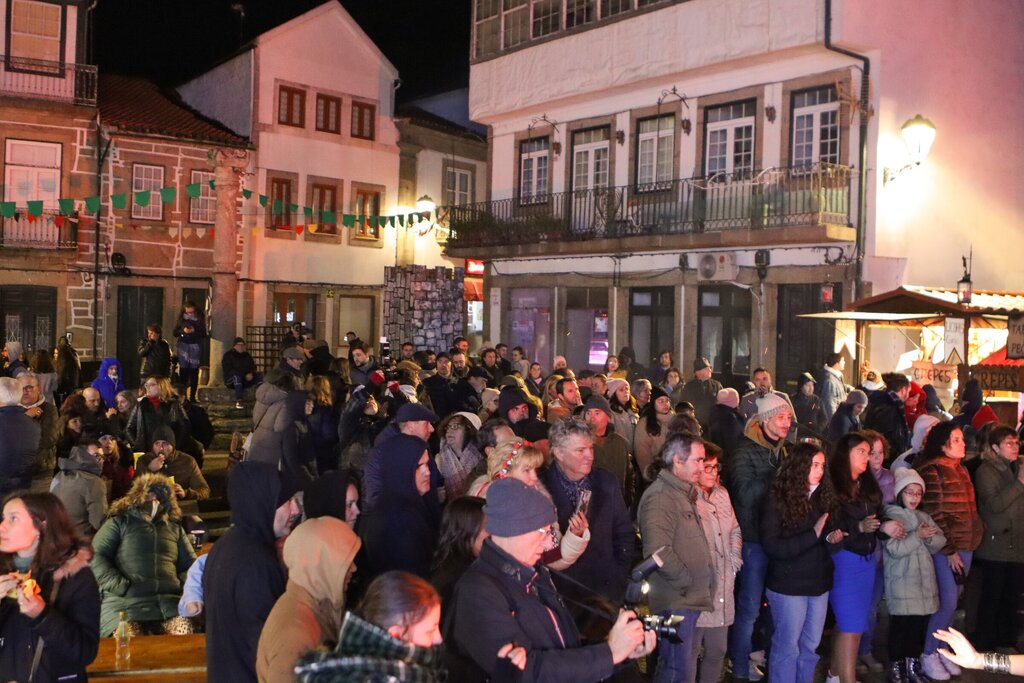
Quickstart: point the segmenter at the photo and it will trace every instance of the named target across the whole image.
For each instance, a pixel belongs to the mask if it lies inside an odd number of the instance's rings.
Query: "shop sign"
[[[1016,314],[1008,317],[1008,335],[1006,347],[1006,359],[1011,360],[1024,359],[1024,314]]]
[[[944,320],[944,347],[947,359],[955,349],[958,354],[960,359],[965,359],[967,356],[964,346],[965,320],[961,318],[946,317]]]
[[[970,369],[972,378],[978,379],[984,389],[990,391],[999,391],[1018,392],[1022,390],[1021,369],[1013,366],[972,366]]]
[[[912,363],[912,380],[922,386],[930,383],[938,390],[949,389],[952,385],[953,379],[957,378],[957,366],[930,362],[929,361],[919,360]]]

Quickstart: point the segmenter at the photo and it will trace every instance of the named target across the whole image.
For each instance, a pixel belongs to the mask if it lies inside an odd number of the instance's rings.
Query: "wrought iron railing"
[[[5,55],[0,55],[0,93],[4,94],[67,102],[80,105],[95,106],[97,99],[97,66],[43,60]]]
[[[13,217],[0,218],[0,247],[11,248],[56,249],[75,249],[77,245],[78,222],[76,218],[67,217],[54,210],[44,210],[41,216],[31,217],[25,209],[20,209]]]
[[[767,169],[758,173],[679,179],[651,184],[581,190],[528,197],[515,197],[449,208],[450,247],[533,243],[539,241],[574,241],[643,235],[717,232],[733,230],[777,228],[796,225],[850,225],[850,167],[820,163],[806,166]]]

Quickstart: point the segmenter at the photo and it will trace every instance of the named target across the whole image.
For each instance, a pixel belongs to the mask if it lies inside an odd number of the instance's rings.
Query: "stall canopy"
[[[878,314],[905,314],[936,318],[970,316],[972,327],[992,327],[1005,328],[1007,316],[1024,312],[1024,293],[975,290],[969,304],[958,304],[956,289],[904,285],[894,290],[850,303],[851,312]],[[918,321],[910,324],[917,327],[925,324]],[[878,319],[868,317],[866,321]]]

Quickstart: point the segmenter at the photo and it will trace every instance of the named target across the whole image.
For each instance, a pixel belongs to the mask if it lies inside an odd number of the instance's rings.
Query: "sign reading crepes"
[[[971,366],[970,371],[972,378],[978,379],[984,389],[990,391],[1001,391],[1018,392],[1024,390],[1024,382],[1022,382],[1022,368],[1010,366]]]
[[[953,365],[939,364],[921,360],[912,362],[912,379],[920,385],[932,384],[938,390],[945,390],[950,388],[953,380],[957,375],[957,367]]]
[[[1016,314],[1008,317],[1008,335],[1006,347],[1006,356],[1008,360],[1024,359],[1024,314]]]

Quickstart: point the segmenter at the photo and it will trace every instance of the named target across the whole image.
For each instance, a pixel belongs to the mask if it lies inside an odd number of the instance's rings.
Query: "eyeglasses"
[[[715,464],[711,465],[704,465],[704,472],[708,474],[716,473],[720,472],[721,468],[721,464]]]

